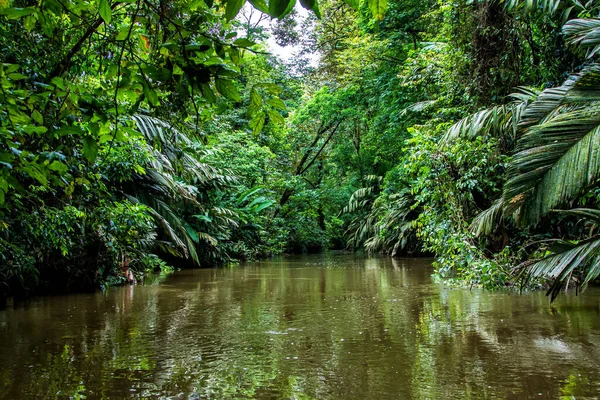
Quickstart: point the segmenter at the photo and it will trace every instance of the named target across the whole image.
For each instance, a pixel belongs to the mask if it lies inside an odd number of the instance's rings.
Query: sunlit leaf
[[[112,15],[112,11],[110,5],[110,1],[108,0],[100,0],[99,5],[99,13],[101,17],[105,22],[106,24],[110,24]]]
[[[282,124],[286,121],[285,120],[277,111],[273,110],[268,110],[267,113],[269,117],[272,121],[276,123]]]
[[[248,0],[255,8],[262,12],[266,14],[268,14],[269,10],[267,4],[265,0]]]
[[[145,96],[148,103],[155,107],[160,105],[160,104],[157,92],[151,88],[146,84],[144,84],[143,87],[143,91]]]
[[[374,17],[379,20],[382,20],[384,16],[387,9],[388,4],[387,0],[367,0],[368,2],[369,8],[373,16]]]
[[[248,112],[249,118],[253,116],[259,111],[262,106],[262,99],[257,91],[253,88],[250,93],[250,103],[248,107]]]
[[[265,113],[263,112],[258,112],[255,117],[250,120],[249,125],[252,130],[254,135],[258,135],[262,130],[264,126],[265,120]]]
[[[287,109],[285,104],[281,99],[277,98],[272,98],[267,101],[267,105],[268,104],[277,109],[284,111],[288,110]]]

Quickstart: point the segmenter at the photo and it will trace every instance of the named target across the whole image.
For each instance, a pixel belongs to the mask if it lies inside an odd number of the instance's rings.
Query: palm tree
[[[591,63],[565,81],[561,86],[547,89],[539,93],[530,91],[508,104],[481,111],[460,121],[449,130],[443,139],[447,141],[460,136],[473,137],[477,135],[497,135],[516,139],[516,147],[507,168],[507,175],[502,197],[496,200],[492,207],[478,215],[473,221],[471,228],[476,235],[489,235],[502,217],[512,216],[521,228],[534,227],[545,217],[559,207],[571,207],[575,205],[578,197],[597,182],[600,175],[600,65],[593,61],[594,56],[600,48],[600,19],[576,19],[569,22],[562,28],[568,43],[586,51]],[[600,237],[591,234],[586,238],[572,242],[557,240],[549,250],[551,254],[537,261],[524,263],[525,280],[535,277],[548,277],[554,280],[548,292],[552,301],[571,280],[582,289],[600,274]],[[593,209],[576,209],[561,211],[565,215],[578,217],[583,222],[598,224],[600,220],[600,211]]]
[[[365,178],[372,185],[356,190],[352,195],[347,206],[343,209],[342,213],[359,213],[350,223],[346,233],[349,243],[355,248],[363,247],[369,253],[383,252],[395,256],[409,245],[415,243],[415,232],[413,228],[413,222],[419,214],[418,210],[413,210],[412,205],[416,202],[408,189],[388,196],[381,193],[382,177],[372,175]]]
[[[201,247],[208,256],[217,256],[218,238],[226,238],[229,230],[237,226],[237,215],[233,211],[211,204],[209,197],[210,191],[227,189],[236,183],[235,177],[227,170],[221,171],[203,161],[206,151],[196,142],[169,124],[159,119],[145,115],[137,114],[132,117],[144,140],[141,145],[153,156],[149,161],[143,174],[135,174],[130,178],[134,181],[124,189],[124,194],[130,201],[148,206],[160,230],[162,239],[155,242],[156,246],[163,252],[178,257],[191,259],[194,264],[199,265],[201,258],[197,252]]]

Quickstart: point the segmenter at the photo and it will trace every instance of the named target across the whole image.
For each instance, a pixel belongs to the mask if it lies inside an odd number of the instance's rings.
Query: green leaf
[[[317,0],[300,0],[300,4],[306,9],[313,11],[318,18],[321,18],[320,10],[319,9]]]
[[[267,104],[268,104],[275,108],[280,110],[285,111],[287,110],[285,103],[279,98],[273,98],[269,100],[268,99]]]
[[[283,90],[279,85],[271,83],[262,83],[256,86],[264,88],[267,92],[268,92],[272,94],[280,94]]]
[[[26,125],[24,126],[23,127],[23,131],[29,134],[36,133],[45,133],[47,130],[48,129],[44,126]]]
[[[63,90],[65,89],[65,84],[64,79],[63,79],[60,77],[54,77],[53,79],[52,77],[51,83],[57,87]]]
[[[256,204],[253,210],[256,213],[258,213],[263,210],[267,208],[272,206],[275,202],[274,201],[269,199],[270,200],[265,200],[261,202],[258,204]]]
[[[235,64],[239,64],[241,59],[239,49],[235,47],[231,47],[229,52],[231,61]]]
[[[282,17],[285,11],[288,7],[291,1],[292,0],[269,0],[268,3],[269,12],[267,13],[272,17],[278,18]]]
[[[0,10],[0,15],[3,15],[7,17],[7,19],[17,19],[35,13],[36,9],[33,7],[22,8],[18,8],[14,7],[16,8],[7,8]]]
[[[250,120],[249,125],[252,130],[254,135],[258,135],[262,130],[264,126],[265,120],[265,113],[263,112],[259,112],[255,117]]]
[[[209,84],[203,83],[199,85],[202,92],[202,96],[206,99],[207,102],[212,104],[216,102],[216,97],[213,90],[212,89]]]
[[[233,43],[235,46],[242,47],[250,47],[255,45],[256,43],[246,38],[238,38],[240,39],[236,39]]]
[[[286,121],[285,120],[277,111],[273,110],[268,110],[267,113],[269,117],[272,121],[276,123],[282,124]]]
[[[185,46],[185,50],[187,51],[194,52],[201,52],[203,53],[211,49],[211,46],[207,44],[203,44],[193,43],[195,44],[190,44]]]
[[[269,0],[269,15],[276,18],[281,19],[290,12],[293,8],[297,0]]]
[[[46,176],[39,168],[39,167],[34,164],[30,164],[23,167],[22,170],[26,173],[31,177],[36,180],[43,185],[46,186],[48,183]]]
[[[239,207],[243,206],[244,203],[253,195],[263,190],[265,188],[261,186],[259,186],[250,189],[242,193],[238,196],[237,203]]]
[[[69,185],[65,188],[65,192],[66,196],[70,197],[74,192],[75,188],[74,183],[72,180]]]
[[[227,21],[230,21],[235,18],[235,17],[238,13],[245,3],[246,0],[227,0],[227,2],[225,14]]]
[[[11,73],[6,76],[12,80],[20,80],[27,79],[28,77],[28,76],[18,73]]]
[[[4,152],[0,151],[0,163],[8,164],[14,160],[14,156],[13,154],[8,152]],[[8,168],[12,168],[12,165],[11,167]]]
[[[85,136],[83,139],[84,143],[83,144],[83,153],[87,160],[91,163],[93,163],[96,159],[98,151],[98,145],[94,138],[90,136]]]
[[[148,68],[147,70],[147,74],[149,78],[154,81],[160,81],[164,82],[169,80],[172,76],[172,71],[166,68]]]
[[[157,93],[151,88],[146,84],[144,84],[143,87],[143,91],[146,98],[149,104],[156,107],[160,105],[160,104]]]
[[[216,78],[215,84],[217,91],[227,98],[236,102],[240,101],[241,99],[240,95],[235,85],[232,80],[226,79]]]
[[[387,0],[367,0],[368,2],[369,8],[373,16],[374,17],[378,20],[382,20],[384,16],[387,9],[388,4]]]
[[[218,57],[211,57],[202,62],[205,67],[207,67],[217,65],[222,65],[224,64],[224,60],[222,58]]]
[[[99,5],[99,13],[101,17],[105,22],[106,24],[110,24],[111,20],[112,12],[110,5],[110,1],[108,0],[100,0]]]
[[[67,165],[57,160],[54,160],[49,166],[48,168],[53,171],[60,172],[58,173],[63,173],[67,171],[68,169]]]
[[[212,222],[212,217],[211,219],[208,215],[198,214],[199,215],[195,215],[191,216],[193,217],[200,221],[209,223]]]
[[[23,21],[23,25],[26,31],[29,32],[30,32],[35,28],[37,21],[36,17],[34,15],[30,15],[26,17],[25,17]]]
[[[118,41],[122,41],[127,39],[129,35],[130,27],[128,26],[126,27],[121,28],[117,34],[116,39]]]
[[[83,132],[80,126],[65,126],[53,132],[53,134],[55,137],[71,135],[81,135]]]
[[[199,241],[198,232],[186,222],[183,223],[183,224],[185,228],[188,235],[189,235],[193,242],[198,243],[199,243]]]
[[[269,12],[267,4],[265,0],[248,0],[256,9],[266,14]]]
[[[255,115],[260,109],[262,106],[262,99],[257,91],[253,88],[250,93],[250,103],[248,109],[248,116],[251,117]]]

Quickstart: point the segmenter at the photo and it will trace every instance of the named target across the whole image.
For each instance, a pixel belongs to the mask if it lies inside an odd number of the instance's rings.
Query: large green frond
[[[498,225],[498,223],[502,217],[503,213],[503,202],[501,197],[495,201],[491,207],[483,211],[476,216],[473,220],[470,226],[471,232],[477,237],[479,237],[491,234]]]
[[[527,267],[525,272],[528,277],[547,277],[553,279],[553,283],[548,292],[553,301],[560,291],[569,281],[578,268],[582,268],[582,280],[577,283],[579,287],[585,288],[588,283],[600,275],[600,236],[595,237],[575,244],[567,242],[559,242],[555,245],[556,250],[554,254],[532,264]]]
[[[504,201],[505,213],[512,213],[518,211],[518,218],[521,225],[535,224],[552,209],[571,200],[579,194],[582,189],[596,181],[600,173],[600,90],[600,70],[598,65],[591,65],[578,74],[571,77],[559,88],[545,90],[523,111],[519,127],[520,136],[517,146],[517,152],[512,158],[507,168],[507,181],[504,188]]]
[[[568,21],[563,27],[563,32],[566,38],[566,42],[571,45],[581,47],[579,48],[587,50],[588,57],[593,57],[600,49],[600,19],[596,18],[592,18],[588,19],[576,19]]]
[[[508,9],[516,9],[521,7],[527,10],[539,10],[551,14],[557,11],[561,3],[567,3],[563,0],[508,0],[504,3]]]
[[[581,218],[592,222],[597,225],[600,225],[600,210],[585,208],[577,208],[569,210],[555,210],[563,215],[573,216]]]
[[[515,100],[508,104],[497,106],[482,110],[466,117],[457,122],[448,129],[441,139],[442,143],[446,143],[451,141],[460,137],[472,139],[478,136],[515,137],[522,114],[526,107],[540,94],[536,89],[522,87],[516,92],[510,96]]]
[[[600,173],[600,104],[561,114],[547,122],[533,127],[525,134],[519,144],[519,152],[512,158],[507,171],[508,177],[504,193],[506,211],[511,212],[521,209],[519,213],[523,224],[535,224],[552,209],[577,196],[582,189],[596,181]]]

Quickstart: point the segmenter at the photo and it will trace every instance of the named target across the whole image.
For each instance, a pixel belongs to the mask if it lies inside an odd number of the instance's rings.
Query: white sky
[[[268,51],[284,61],[289,61],[292,57],[292,56],[300,51],[300,46],[279,46],[273,37],[269,37],[266,42]],[[261,13],[253,8],[248,2],[242,9],[240,15],[250,16],[252,22],[259,20]],[[308,16],[308,10],[298,4],[295,8],[298,25],[301,25],[302,21]],[[271,21],[275,22],[275,19],[272,20],[268,17],[259,23],[262,26],[268,28],[271,26]],[[316,53],[311,56],[311,64],[316,65],[318,62],[318,56]]]

